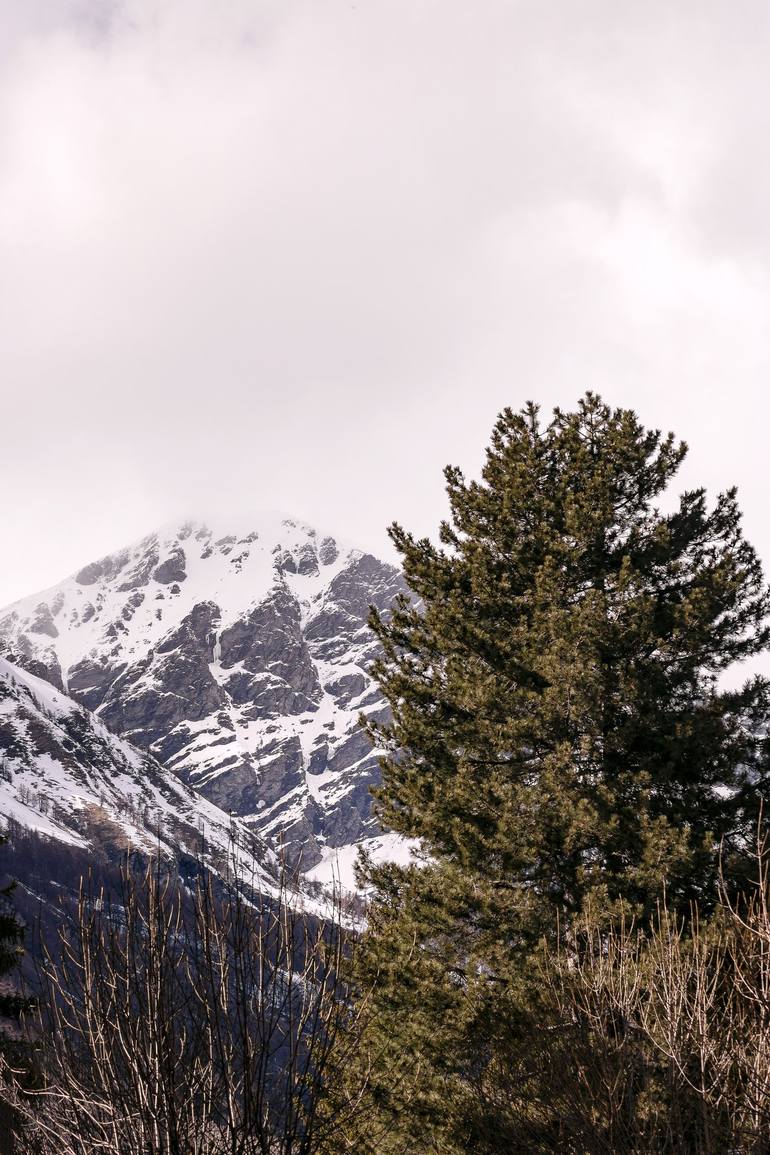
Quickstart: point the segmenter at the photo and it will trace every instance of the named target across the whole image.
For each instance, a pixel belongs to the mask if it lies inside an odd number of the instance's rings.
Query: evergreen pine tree
[[[368,868],[375,899],[360,965],[363,983],[379,978],[371,1038],[374,1098],[394,1121],[408,1111],[411,1148],[395,1125],[393,1150],[556,1150],[554,1136],[518,1149],[504,1087],[526,1076],[526,1034],[536,1019],[531,954],[541,936],[567,932],[587,906],[608,918],[623,910],[645,924],[663,893],[674,910],[713,903],[720,855],[739,860],[765,790],[766,738],[770,696],[767,680],[753,676],[738,688],[725,688],[724,671],[767,647],[770,603],[757,554],[743,537],[735,490],[721,494],[710,510],[703,489],[684,492],[668,513],[658,507],[685,455],[686,445],[643,428],[633,411],[611,409],[589,392],[572,414],[558,410],[544,428],[535,405],[500,415],[479,483],[466,481],[458,469],[445,470],[452,519],[440,527],[440,547],[391,527],[415,601],[400,600],[389,618],[373,613],[371,624],[384,649],[375,673],[392,709],[392,723],[369,730],[385,753],[379,803],[383,823],[422,844],[428,863],[420,868]]]
[[[33,1001],[23,993],[19,976],[19,965],[23,951],[24,925],[13,904],[12,896],[16,883],[12,881],[0,888],[0,1054],[13,1070],[28,1070],[30,1058],[28,1050],[23,1041],[20,1025],[20,1018],[23,1012],[31,1007]],[[18,1121],[15,1111],[3,1093],[2,1081],[5,1075],[0,1072],[0,1153],[11,1155],[17,1149],[15,1134]],[[5,836],[0,835],[0,847],[8,841]]]

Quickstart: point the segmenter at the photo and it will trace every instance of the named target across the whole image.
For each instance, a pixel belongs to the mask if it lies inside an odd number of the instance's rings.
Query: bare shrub
[[[328,1139],[344,1113],[355,1107],[355,1097],[336,1109],[324,1097],[356,1045],[363,1005],[353,1012],[345,999],[348,935],[339,916],[339,901],[323,920],[301,910],[283,872],[276,893],[266,898],[235,877],[222,888],[203,872],[190,891],[157,859],[138,875],[125,865],[117,893],[109,895],[85,881],[81,886],[75,930],[62,929],[56,949],[47,948],[41,968],[43,995],[31,1032],[37,1040],[41,1086],[32,1090],[12,1086],[15,1102],[25,1119],[21,1150],[68,1155],[311,1155]]]
[[[757,876],[753,893],[739,900],[730,899],[724,883],[719,907],[708,923],[701,922],[695,909],[686,923],[662,908],[650,934],[644,935],[624,923],[607,934],[588,917],[570,947],[544,959],[541,976],[551,1016],[543,1055],[551,1066],[553,1093],[546,1112],[560,1118],[565,1151],[679,1152],[697,1155],[766,1155],[770,1150],[770,887],[768,845],[762,840],[757,847]]]

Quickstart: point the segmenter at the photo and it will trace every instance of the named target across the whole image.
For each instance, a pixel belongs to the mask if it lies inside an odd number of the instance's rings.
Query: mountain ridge
[[[372,814],[369,787],[378,780],[377,755],[358,726],[358,716],[386,717],[386,706],[368,671],[377,648],[367,622],[370,603],[383,612],[406,586],[397,568],[295,519],[274,513],[215,527],[196,521],[167,525],[124,548],[88,564],[63,581],[0,610],[0,646],[12,660],[44,678],[93,712],[112,731],[144,749],[215,805],[235,814],[260,835],[282,843],[314,873],[337,855],[350,861],[352,847],[363,844],[378,853],[386,843]],[[389,850],[399,850],[391,836]]]
[[[148,856],[159,854],[176,859],[187,854],[219,870],[235,855],[245,873],[267,892],[274,890],[279,861],[266,843],[186,786],[148,754],[140,752],[108,730],[87,710],[48,683],[0,657],[0,813],[7,822],[81,849],[140,852]]]

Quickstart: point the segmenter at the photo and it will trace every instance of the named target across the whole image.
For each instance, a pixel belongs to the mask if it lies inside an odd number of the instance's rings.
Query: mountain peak
[[[368,787],[378,779],[377,760],[357,722],[360,713],[384,717],[385,705],[367,673],[377,645],[366,624],[371,603],[383,611],[405,586],[397,569],[293,517],[263,512],[251,519],[187,520],[162,527],[121,550],[86,565],[57,586],[0,610],[0,645],[12,659],[94,711],[110,730],[144,749],[214,803],[237,814],[262,834],[283,839],[310,869],[332,849],[342,849],[378,833],[371,811]]]

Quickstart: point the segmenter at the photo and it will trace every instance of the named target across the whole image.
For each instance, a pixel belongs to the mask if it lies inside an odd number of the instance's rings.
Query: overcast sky
[[[768,484],[770,313],[770,8],[764,0],[530,0],[0,0],[0,604],[44,586],[173,517],[219,509],[282,508],[384,554],[386,524],[395,518],[421,533],[432,533],[445,511],[441,467],[449,461],[476,473],[497,411],[528,399],[570,405],[588,388],[636,409],[646,424],[672,428],[692,445],[681,483],[740,487],[748,534],[770,563]]]

